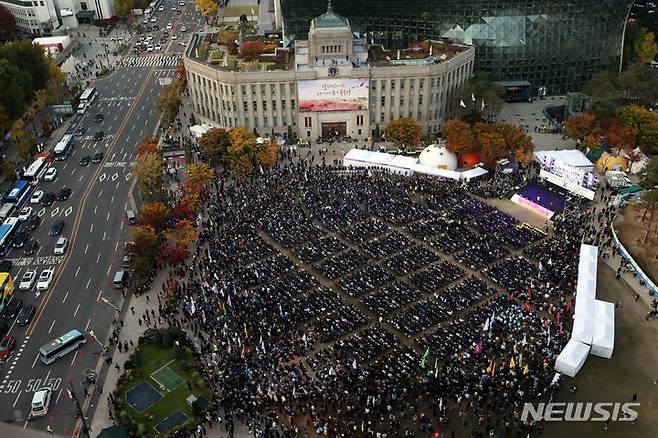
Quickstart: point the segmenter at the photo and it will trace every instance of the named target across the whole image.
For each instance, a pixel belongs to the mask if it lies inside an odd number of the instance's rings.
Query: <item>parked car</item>
[[[18,248],[22,247],[28,240],[28,238],[26,230],[23,230],[22,232],[14,234],[14,237],[12,243],[13,247]]]
[[[104,119],[104,115],[99,113],[94,116],[93,121],[99,123],[103,121]]]
[[[52,181],[56,179],[57,175],[57,169],[53,167],[49,167],[44,175],[44,180],[47,181]]]
[[[3,310],[3,317],[10,320],[16,317],[22,307],[23,299],[21,298],[14,297],[7,305]]]
[[[100,152],[95,153],[93,157],[92,158],[92,163],[98,164],[99,163],[103,160],[104,154],[102,151],[98,151]]]
[[[56,236],[61,234],[64,228],[65,224],[64,220],[59,220],[54,223],[51,227],[50,234],[52,236]]]
[[[24,273],[19,284],[19,290],[30,290],[34,285],[37,275],[36,269],[30,269]]]
[[[40,291],[44,291],[48,289],[52,281],[54,274],[54,268],[49,268],[43,270],[40,275],[37,282],[36,288]]]
[[[104,132],[103,131],[99,131],[95,133],[93,137],[93,140],[96,141],[102,140],[104,136]]]
[[[0,361],[6,361],[10,357],[14,350],[16,345],[16,340],[14,336],[5,336],[0,343]]]
[[[29,324],[36,311],[36,307],[33,305],[29,305],[31,306],[26,306],[22,308],[18,315],[16,322],[17,325],[22,326]]]

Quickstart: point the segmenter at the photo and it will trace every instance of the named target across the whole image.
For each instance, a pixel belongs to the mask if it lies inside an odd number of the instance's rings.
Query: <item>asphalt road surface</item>
[[[9,333],[17,338],[16,352],[1,366],[0,401],[4,421],[12,421],[23,427],[46,430],[48,424],[56,434],[71,435],[78,431],[79,424],[75,417],[75,408],[66,391],[72,384],[79,398],[84,399],[82,384],[85,370],[97,370],[101,363],[101,348],[108,337],[115,310],[110,303],[118,304],[122,302],[121,292],[113,288],[112,282],[115,272],[121,269],[125,241],[130,240],[129,227],[125,219],[129,191],[133,182],[131,169],[135,151],[143,138],[156,130],[159,115],[155,106],[162,87],[160,78],[173,78],[176,65],[167,66],[157,65],[122,67],[105,78],[95,81],[98,97],[84,115],[76,115],[72,127],[84,129],[84,134],[77,138],[69,159],[51,164],[58,170],[57,178],[52,182],[39,181],[37,189],[56,193],[64,186],[73,189],[70,198],[49,207],[33,206],[34,213],[42,217],[43,223],[30,235],[41,242],[39,253],[25,257],[23,248],[13,248],[6,257],[15,263],[11,273],[16,283],[15,297],[23,298],[25,305],[37,305],[37,312],[28,326],[20,327],[12,321]],[[48,366],[38,359],[38,347],[73,329],[85,332],[88,343]],[[191,0],[187,0],[180,14],[170,9],[179,2],[160,0],[166,10],[156,13],[159,24],[171,22],[178,31],[183,24],[188,28],[184,40],[192,32],[202,28],[203,22],[195,11]],[[27,269],[36,269],[38,273],[51,266],[57,270],[48,290],[38,295],[35,288],[28,291],[18,291],[18,282]],[[48,415],[28,421],[33,393],[47,385],[54,391]],[[59,219],[67,223],[62,234],[70,240],[65,255],[54,255],[55,237],[49,235],[51,225]],[[169,41],[161,57],[179,57],[184,47],[178,43],[181,32],[177,32],[179,39]],[[105,154],[100,164],[79,165],[80,158],[100,151]],[[101,141],[92,140],[94,133],[103,130],[105,135]],[[90,417],[94,413],[88,399],[83,405]],[[104,114],[104,120],[100,124],[93,121],[94,114]]]

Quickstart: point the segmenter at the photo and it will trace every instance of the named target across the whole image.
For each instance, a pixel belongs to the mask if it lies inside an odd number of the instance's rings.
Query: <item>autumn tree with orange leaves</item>
[[[468,124],[458,119],[451,119],[444,123],[441,128],[443,136],[446,140],[446,147],[451,151],[455,153],[460,153],[471,152],[475,146],[475,139]]]

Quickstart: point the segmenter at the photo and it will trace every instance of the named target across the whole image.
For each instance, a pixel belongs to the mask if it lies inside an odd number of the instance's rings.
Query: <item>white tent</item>
[[[572,338],[558,356],[556,360],[555,367],[556,370],[571,377],[575,376],[581,368],[585,361],[590,351],[590,346],[582,343]]]
[[[580,298],[576,297],[575,303],[574,318],[574,322],[580,316],[589,319],[595,319],[594,311],[595,307],[594,298],[590,297],[586,295],[582,295]]]
[[[614,348],[614,325],[600,322],[597,321],[594,326],[593,337],[591,348],[591,354],[605,358],[611,358]]]
[[[574,318],[572,334],[571,335],[571,339],[575,339],[585,344],[591,345],[593,337],[594,329],[594,320],[586,317],[582,315],[578,315]]]
[[[191,126],[189,129],[190,133],[194,136],[195,140],[201,137],[212,128],[212,126],[208,124],[204,123],[205,124]]]
[[[572,150],[538,151],[534,153],[536,160],[543,164],[547,157],[552,160],[558,160],[570,166],[581,169],[581,170],[592,171],[594,166],[592,162],[581,152],[576,149]]]
[[[613,303],[597,299],[595,302],[595,309],[594,313],[596,322],[605,324],[614,325],[614,318],[615,306]]]
[[[79,61],[75,56],[71,55],[66,60],[60,67],[60,70],[65,73],[70,74],[75,72],[75,67],[79,62]]]

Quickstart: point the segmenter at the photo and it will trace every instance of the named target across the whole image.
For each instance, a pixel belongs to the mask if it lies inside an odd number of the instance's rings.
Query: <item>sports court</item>
[[[185,423],[189,421],[189,419],[184,413],[179,410],[176,410],[169,416],[155,426],[154,427],[155,431],[163,434],[177,426]]]
[[[167,392],[171,392],[184,382],[182,378],[167,366],[167,364],[155,371],[151,374],[151,378],[157,383],[162,390],[166,390]]]
[[[149,383],[144,382],[137,385],[126,392],[126,401],[138,412],[143,412],[162,398],[162,395],[154,388]]]

